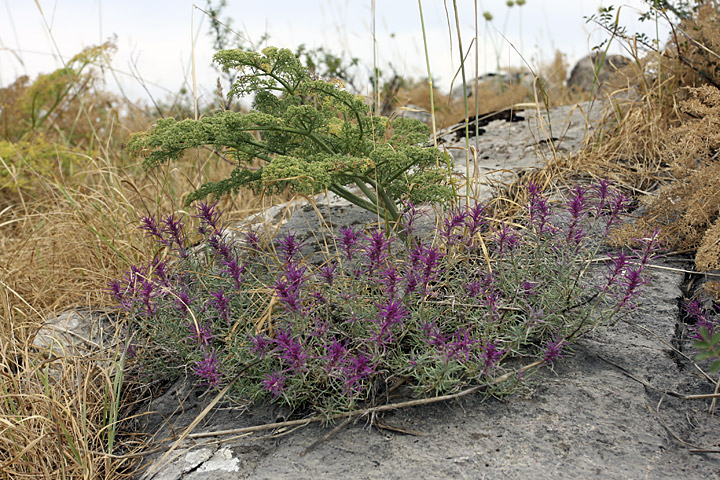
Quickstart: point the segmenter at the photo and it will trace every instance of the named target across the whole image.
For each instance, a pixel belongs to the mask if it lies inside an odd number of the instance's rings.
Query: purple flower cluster
[[[119,280],[114,280],[109,283],[109,292],[119,304],[122,309],[128,312],[139,313],[143,313],[148,316],[153,316],[156,312],[155,299],[162,294],[158,284],[151,277],[151,268],[140,266],[131,266],[130,270]]]
[[[179,217],[174,214],[170,214],[158,223],[154,215],[149,215],[142,218],[140,228],[146,231],[147,236],[153,237],[159,244],[167,247],[171,250],[176,250],[182,258],[187,257],[188,253],[185,247],[186,240],[182,223]]]
[[[134,267],[121,279],[110,284],[110,292],[123,308],[142,317],[141,328],[183,359],[194,363],[193,371],[204,384],[218,387],[226,376],[221,366],[238,360],[255,366],[239,383],[255,382],[244,390],[254,395],[260,389],[273,399],[337,405],[338,401],[327,401],[322,395],[344,395],[347,406],[364,399],[393,376],[413,379],[423,386],[446,391],[462,382],[500,378],[510,370],[505,359],[515,355],[532,355],[548,366],[562,358],[570,340],[589,317],[613,315],[631,306],[645,280],[642,273],[658,249],[657,231],[640,241],[636,250],[612,254],[602,284],[590,292],[590,281],[583,277],[598,231],[607,234],[626,209],[627,199],[607,182],[572,189],[566,201],[553,207],[534,183],[528,186],[527,218],[510,223],[492,220],[483,204],[459,206],[440,219],[432,240],[418,237],[416,229],[419,208],[406,203],[398,237],[379,228],[344,227],[337,232],[334,252],[318,267],[302,257],[303,245],[296,234],[287,233],[274,240],[273,253],[263,250],[258,233],[246,234],[246,248],[237,248],[221,223],[217,204],[200,203],[196,216],[205,249],[187,249],[187,236],[178,216],[171,215],[157,222],[153,216],[144,217],[141,228],[179,258],[176,262],[156,259],[144,267]],[[595,311],[594,297],[601,296],[613,305],[602,312]],[[715,327],[696,307],[689,307],[699,324]]]
[[[693,320],[695,328],[694,335],[695,339],[700,340],[701,338],[700,333],[703,328],[707,330],[708,333],[711,337],[716,331],[720,331],[720,317],[711,315],[698,300],[694,299],[695,300],[686,301],[683,305],[685,311],[689,318]]]
[[[206,386],[218,387],[223,376],[219,364],[219,360],[214,349],[206,349],[203,353],[203,359],[197,362],[193,370],[196,375],[203,381]]]

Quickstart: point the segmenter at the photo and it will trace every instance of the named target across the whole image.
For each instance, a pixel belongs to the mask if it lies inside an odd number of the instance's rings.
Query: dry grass
[[[2,155],[3,187],[0,199],[0,377],[0,478],[122,478],[134,465],[133,451],[138,447],[130,437],[123,437],[119,422],[132,400],[124,393],[133,390],[122,377],[122,349],[117,345],[93,351],[66,350],[52,353],[32,343],[43,322],[65,310],[78,307],[101,308],[113,304],[106,290],[109,280],[119,278],[129,266],[151,258],[156,249],[137,228],[139,217],[148,214],[184,213],[184,198],[203,181],[225,178],[233,167],[209,151],[195,152],[180,161],[149,172],[128,158],[122,147],[131,132],[145,129],[153,119],[135,105],[128,105],[94,87],[61,99],[61,106],[42,128],[24,123],[21,113],[35,83],[23,80],[0,92],[0,123],[6,127],[2,139],[6,148],[29,145],[29,149],[14,148],[11,155]],[[261,198],[247,191],[220,201],[227,220],[241,219],[284,198]],[[42,76],[42,82],[66,83],[67,75]],[[50,156],[33,148],[39,145],[57,145]],[[63,149],[63,163],[52,153]],[[88,82],[93,73],[81,78]]]
[[[642,57],[636,50],[635,61],[625,70],[626,86],[607,94],[606,115],[597,133],[585,150],[569,158],[556,159],[550,165],[566,178],[581,175],[611,179],[635,194],[640,194],[645,211],[638,222],[621,230],[614,240],[619,244],[626,243],[657,227],[661,228],[661,237],[669,248],[695,254],[696,266],[701,271],[720,269],[720,165],[717,160],[720,149],[720,95],[717,84],[720,80],[720,13],[718,1],[706,0],[695,17],[681,22],[662,53],[653,52]]]
[[[127,441],[122,446],[116,437],[115,417],[122,414],[123,398],[117,394],[122,372],[114,350],[103,350],[87,354],[65,352],[58,355],[43,355],[29,340],[42,321],[42,317],[26,304],[7,285],[0,288],[2,307],[0,355],[0,439],[0,477],[9,479],[66,478],[118,478],[133,465],[133,457],[127,454],[133,446]],[[23,342],[18,336],[29,338]]]

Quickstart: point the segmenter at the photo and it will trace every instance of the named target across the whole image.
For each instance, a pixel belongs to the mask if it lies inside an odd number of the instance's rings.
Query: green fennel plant
[[[447,157],[437,149],[424,147],[429,135],[427,126],[418,121],[402,118],[392,119],[372,115],[365,99],[343,90],[340,82],[314,78],[291,50],[268,47],[259,53],[235,49],[219,51],[213,59],[225,70],[238,70],[238,75],[229,93],[233,96],[255,95],[253,109],[247,113],[225,111],[197,120],[160,119],[150,131],[134,135],[129,144],[131,154],[145,158],[145,166],[150,167],[179,158],[186,149],[209,145],[238,161],[229,178],[204,184],[189,196],[188,203],[208,196],[236,192],[241,186],[274,192],[287,190],[303,195],[312,195],[328,190],[358,206],[377,214],[389,224],[394,226],[400,217],[397,205],[402,201],[440,203],[450,199],[452,190],[448,183]],[[246,168],[259,161],[260,168]]]

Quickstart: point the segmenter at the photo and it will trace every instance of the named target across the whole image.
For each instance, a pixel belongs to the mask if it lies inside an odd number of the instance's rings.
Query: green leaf
[[[702,351],[696,355],[696,360],[699,361],[705,360],[714,356],[715,356],[715,353],[711,350],[704,350],[706,351]]]
[[[711,365],[709,371],[710,369],[710,373],[714,374],[720,371],[720,359],[716,359]]]

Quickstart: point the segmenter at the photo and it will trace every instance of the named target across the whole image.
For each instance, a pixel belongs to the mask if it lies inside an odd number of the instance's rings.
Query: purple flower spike
[[[169,237],[171,244],[175,244],[181,257],[184,258],[188,255],[185,249],[185,235],[184,235],[182,222],[180,218],[176,218],[175,214],[169,214],[163,221],[164,226],[163,231]]]
[[[188,327],[190,334],[187,339],[194,341],[200,346],[205,347],[209,347],[211,341],[214,337],[210,327],[206,324],[204,325],[193,322],[189,322]]]
[[[349,227],[341,227],[339,231],[339,235],[337,238],[337,242],[344,253],[347,260],[350,261],[353,259],[353,254],[360,248],[359,241],[362,235],[361,230],[356,230],[354,226]]]
[[[533,296],[537,294],[537,288],[539,284],[538,282],[530,281],[522,281],[521,288],[521,294],[524,296]]]
[[[409,236],[413,236],[415,229],[415,223],[418,218],[421,214],[421,212],[412,202],[408,201],[409,202],[404,202],[405,208],[401,218],[402,231]]]
[[[719,326],[718,321],[712,318],[699,302],[696,299],[688,302],[684,303],[683,307],[686,312],[691,318],[695,320],[695,331],[694,338],[697,340],[702,340],[700,333],[703,327],[707,330],[710,337],[711,337]]]
[[[229,276],[233,281],[237,289],[240,290],[244,279],[244,275],[246,268],[244,264],[238,264],[237,260],[233,258],[232,260],[222,262],[227,268],[222,272]]]
[[[140,287],[139,292],[142,304],[145,308],[146,313],[151,316],[155,316],[156,309],[153,303],[153,299],[159,295],[159,292],[156,292],[156,285],[150,280],[143,276],[140,280]]]
[[[483,232],[487,227],[487,222],[485,218],[485,205],[481,203],[475,203],[473,207],[468,208],[465,220],[465,224],[468,229],[468,239],[471,245],[472,244],[473,238],[479,232]]]
[[[697,322],[701,321],[705,322],[709,320],[705,310],[697,299],[685,302],[683,306],[686,313]]]
[[[629,304],[630,300],[637,294],[639,289],[646,281],[641,276],[642,267],[636,268],[629,268],[624,272],[622,286],[624,290],[616,308],[619,310]]]
[[[625,253],[621,251],[616,257],[610,256],[611,262],[611,267],[606,275],[607,281],[605,285],[602,290],[604,292],[610,289],[614,285],[616,284],[618,280],[624,272],[628,264],[629,266],[629,260]]]
[[[422,328],[423,331],[428,338],[428,344],[433,345],[439,350],[442,351],[444,350],[447,340],[442,333],[440,328],[433,322],[428,322],[423,325]]]
[[[497,252],[499,256],[505,255],[503,254],[511,251],[520,243],[520,236],[516,230],[503,223],[503,224],[500,230],[496,232],[496,237],[495,237]]]
[[[450,246],[455,245],[463,238],[462,232],[454,232],[457,228],[465,226],[465,222],[467,215],[467,210],[463,209],[455,212],[449,212],[449,215],[443,220],[443,224],[440,228],[440,235],[445,241],[446,245]]]
[[[223,375],[222,374],[219,367],[219,362],[214,349],[209,351],[205,350],[204,357],[201,361],[196,362],[196,366],[193,370],[195,374],[203,380],[205,385],[215,387],[219,386],[220,381]]]
[[[658,250],[660,246],[659,236],[660,230],[656,227],[651,235],[638,239],[642,246],[641,250],[638,252],[640,260],[641,266],[645,266],[648,262],[654,258],[654,253]]]
[[[219,219],[222,213],[216,210],[217,202],[213,203],[212,205],[206,202],[201,202],[197,207],[198,214],[196,217],[201,220],[201,225],[197,228],[202,235],[221,235],[223,228],[218,226]]]
[[[305,266],[298,267],[292,263],[287,265],[283,273],[283,277],[279,279],[274,288],[277,295],[284,303],[287,309],[294,312],[300,312],[302,305],[300,295],[302,286],[305,282],[304,275],[307,269]]]
[[[497,363],[502,357],[506,351],[498,349],[496,342],[487,341],[483,347],[483,353],[480,354],[480,357],[484,359],[483,371],[487,373],[491,370],[496,367]]]
[[[553,364],[556,359],[563,357],[562,351],[565,345],[565,340],[560,337],[555,336],[549,340],[545,345],[543,356],[543,360],[545,364]]]
[[[327,361],[326,370],[329,372],[341,365],[347,355],[347,349],[343,343],[335,339],[333,339],[331,343],[325,346],[326,352],[326,356],[322,358]]]
[[[571,221],[567,229],[566,236],[567,243],[573,245],[578,249],[585,238],[585,234],[583,229],[579,224],[587,215],[587,206],[586,191],[583,187],[578,185],[572,189],[572,195],[566,204],[568,212],[571,216]]]
[[[537,186],[531,182],[528,186],[530,197],[528,209],[529,212],[530,224],[534,226],[538,235],[541,236],[546,233],[555,233],[556,227],[549,223],[550,213],[551,215],[550,208],[546,199],[542,197]]]
[[[302,247],[302,243],[297,241],[296,240],[296,234],[286,233],[280,239],[278,247],[280,251],[280,255],[284,262],[290,263],[299,252]]]
[[[234,251],[232,242],[227,241],[220,233],[220,235],[212,234],[208,239],[208,243],[213,249],[219,257],[224,263],[228,263],[236,260],[236,256]]]
[[[335,263],[327,263],[319,268],[318,272],[324,283],[325,283],[329,286],[332,286],[334,279],[337,266]]]
[[[155,259],[150,262],[151,270],[153,275],[158,279],[160,284],[166,287],[170,287],[170,280],[168,277],[167,267],[168,263],[168,259],[161,261],[159,259]]]
[[[189,312],[189,307],[192,302],[192,300],[186,291],[177,293],[176,299],[175,297],[174,302],[179,310],[184,313]]]
[[[365,254],[367,258],[369,266],[369,272],[374,273],[389,256],[389,247],[392,240],[386,237],[385,232],[379,229],[375,229],[370,235],[366,237]]]
[[[609,201],[608,210],[609,208],[609,214],[604,234],[607,234],[612,226],[620,221],[622,215],[626,212],[630,199],[617,190]]]
[[[225,295],[224,290],[223,292],[222,288],[216,292],[212,292],[211,294],[213,298],[212,302],[215,306],[219,312],[219,316],[229,323],[229,316],[230,314],[229,309],[230,297]]]
[[[479,340],[472,339],[468,328],[457,330],[449,342],[446,342],[444,356],[446,360],[469,361],[471,352],[473,345],[479,343]]]
[[[396,297],[397,289],[398,285],[402,279],[402,278],[395,266],[392,266],[380,272],[380,282],[384,287],[384,292],[387,297],[392,298]]]
[[[604,179],[599,181],[590,188],[596,202],[595,207],[595,216],[599,217],[605,209],[607,204],[614,192],[611,188],[612,182]]]
[[[127,284],[118,280],[112,280],[109,284],[108,292],[112,295],[119,304],[121,309],[129,312],[132,308],[132,304],[133,302],[131,296],[127,294],[131,291]]]
[[[157,222],[154,215],[149,215],[141,218],[141,225],[139,228],[146,231],[146,236],[153,237],[157,240],[159,244],[171,247],[172,245],[171,241],[165,238],[163,233],[158,226]]]
[[[407,277],[407,291],[412,292],[417,291],[423,296],[428,295],[429,284],[437,279],[439,275],[440,265],[443,255],[437,248],[421,244],[414,246],[410,253],[411,267],[409,275]]]
[[[383,347],[394,339],[391,331],[393,327],[397,325],[401,326],[404,319],[408,317],[409,313],[401,300],[391,299],[385,303],[376,305],[378,309],[377,318],[373,321],[380,326],[380,330],[371,338],[381,347]]]
[[[261,385],[276,398],[284,392],[285,388],[285,379],[280,372],[276,371],[268,375],[261,381]]]
[[[260,236],[255,231],[251,230],[245,234],[245,240],[249,248],[255,251],[260,251]]]
[[[395,325],[401,324],[404,319],[408,317],[409,313],[401,300],[395,299],[391,299],[384,303],[376,305],[378,309],[377,318],[377,323],[389,328]]]
[[[586,216],[586,204],[585,189],[581,186],[577,185],[572,190],[572,195],[567,203],[567,208],[575,224],[576,223]]]
[[[298,372],[304,369],[308,357],[303,349],[303,345],[292,337],[289,331],[285,330],[280,330],[277,335],[276,340],[278,357],[294,372]]]
[[[265,334],[260,333],[259,335],[249,337],[252,344],[250,351],[260,357],[260,359],[264,359],[267,353],[272,350],[273,340]]]
[[[526,187],[531,197],[537,197],[541,196],[540,190],[538,185],[534,182],[533,181],[529,181]]]
[[[361,352],[355,356],[351,357],[348,363],[343,369],[343,376],[347,394],[352,397],[360,392],[363,380],[369,377],[375,373],[374,368],[370,360],[365,353]]]
[[[478,296],[482,291],[483,285],[481,282],[477,281],[470,281],[466,286],[466,290],[469,296],[469,297],[474,298],[478,297]]]

